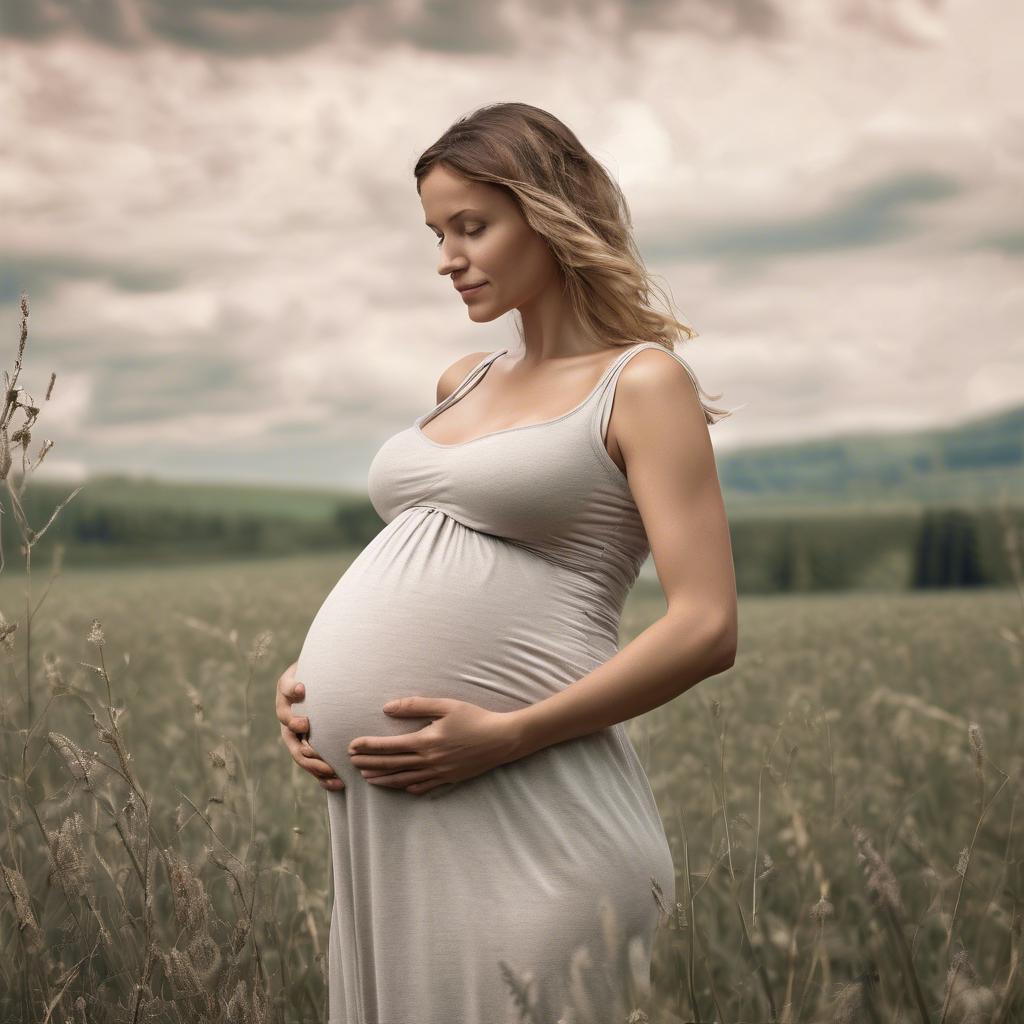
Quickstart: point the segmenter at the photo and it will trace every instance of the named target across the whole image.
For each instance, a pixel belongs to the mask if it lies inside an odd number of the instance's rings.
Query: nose
[[[468,261],[455,251],[448,249],[448,240],[446,239],[439,245],[438,272],[441,276],[450,276],[456,272],[464,270],[468,265]]]

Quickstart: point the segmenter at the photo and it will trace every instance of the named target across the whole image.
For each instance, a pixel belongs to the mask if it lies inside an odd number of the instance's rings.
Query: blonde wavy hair
[[[697,332],[671,315],[651,306],[651,293],[656,293],[669,311],[673,306],[645,266],[632,234],[632,220],[624,193],[602,165],[583,146],[572,131],[556,117],[542,109],[519,101],[489,104],[456,121],[441,137],[421,154],[414,167],[417,190],[430,170],[439,164],[466,179],[504,189],[516,201],[530,227],[545,239],[563,274],[563,286],[573,314],[594,338],[638,338],[657,342],[674,353],[676,342],[694,337]],[[732,412],[709,405],[703,400],[723,397],[706,393],[692,373],[707,423],[714,423]],[[522,341],[522,321],[515,320]],[[620,344],[606,342],[607,347],[628,347]]]

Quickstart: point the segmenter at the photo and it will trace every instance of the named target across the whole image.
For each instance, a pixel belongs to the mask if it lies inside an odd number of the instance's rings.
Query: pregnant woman
[[[277,712],[291,756],[327,787],[335,897],[329,935],[329,1024],[576,1024],[620,1022],[649,996],[653,933],[676,902],[674,865],[658,808],[624,724],[733,664],[737,641],[735,584],[728,529],[707,426],[728,411],[704,406],[700,384],[670,345],[693,331],[647,304],[650,282],[630,235],[628,210],[616,184],[559,119],[524,103],[487,106],[452,126],[419,160],[414,171],[427,225],[438,237],[438,273],[450,278],[473,323],[487,323],[514,309],[520,313],[520,345],[461,358],[440,377],[436,405],[382,445],[369,466],[368,495],[386,525],[350,565],[320,606],[294,665],[278,681]],[[666,612],[622,649],[617,638],[624,601],[650,551],[667,599]],[[516,1001],[532,1005],[533,1017],[521,1018]]]

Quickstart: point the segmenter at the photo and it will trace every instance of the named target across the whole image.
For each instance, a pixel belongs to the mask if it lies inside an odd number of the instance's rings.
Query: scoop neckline
[[[590,392],[573,408],[555,418],[535,423],[519,425],[484,434],[464,441],[450,444],[443,444],[428,437],[422,430],[422,426],[441,411],[458,393],[458,387],[445,399],[423,415],[417,418],[413,425],[414,434],[433,447],[441,449],[459,449],[492,438],[517,431],[526,430],[553,425],[562,421],[580,411],[599,391],[624,353],[649,342],[636,342],[626,346],[618,346],[623,350],[618,357],[612,360]],[[498,351],[479,367],[482,371],[467,389],[462,393],[461,398],[478,385],[492,365],[501,356],[508,353],[509,349],[505,348]]]

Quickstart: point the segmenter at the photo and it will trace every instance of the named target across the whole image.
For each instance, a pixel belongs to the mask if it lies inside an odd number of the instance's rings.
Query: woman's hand
[[[516,760],[520,737],[512,713],[490,711],[468,702],[447,698],[413,697],[400,698],[383,706],[384,712],[396,717],[435,718],[429,725],[415,732],[393,736],[356,738],[349,745],[350,759],[370,784],[403,789],[418,795],[440,786],[470,779],[500,765]]]
[[[306,717],[292,717],[290,706],[293,702],[303,700],[305,695],[303,683],[295,681],[296,661],[278,678],[276,698],[276,714],[281,724],[281,738],[296,763],[319,780],[322,787],[331,790],[344,789],[344,784],[329,764],[322,760],[304,737],[310,728]]]

